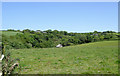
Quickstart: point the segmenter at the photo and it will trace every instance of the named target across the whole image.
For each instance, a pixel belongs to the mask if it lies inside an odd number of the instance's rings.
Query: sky
[[[118,3],[116,2],[3,2],[2,5],[2,30],[10,29],[21,30],[25,29],[36,30],[42,30],[42,31],[50,29],[55,30],[73,32],[77,32],[81,33],[86,32],[100,31],[108,31],[106,30],[114,31],[118,32]]]

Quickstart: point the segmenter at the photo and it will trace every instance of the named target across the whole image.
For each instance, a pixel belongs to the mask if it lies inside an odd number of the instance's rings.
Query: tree
[[[46,30],[45,32],[50,33],[52,33],[52,30],[48,29],[50,30]]]
[[[108,39],[109,40],[110,39],[110,35],[111,34],[107,33],[104,35],[104,39]]]
[[[28,29],[26,29],[21,32],[25,33],[28,32],[28,33],[32,32]]]
[[[99,41],[99,37],[98,36],[94,36],[94,41]]]
[[[92,32],[95,33],[99,33],[96,31]]]
[[[93,38],[91,35],[87,35],[86,37],[87,37],[86,43],[92,42]]]
[[[79,39],[80,39],[81,42],[84,43],[86,42],[87,38],[86,36],[81,34]]]
[[[100,38],[100,40],[104,40],[104,36],[101,35]]]

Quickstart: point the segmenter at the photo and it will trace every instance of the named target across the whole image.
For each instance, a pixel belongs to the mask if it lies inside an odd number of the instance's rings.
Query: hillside
[[[116,40],[114,41],[105,41],[89,43],[73,46],[69,46],[61,48],[42,48],[36,49],[38,48],[30,49],[21,49],[15,50],[17,49],[9,50],[11,52],[11,56],[14,58],[20,58],[20,65],[22,69],[21,72],[23,74],[118,74],[118,41]]]
[[[22,34],[24,33],[12,31],[2,31],[2,34],[8,36],[13,36],[17,34],[17,33]],[[0,32],[1,32],[1,31],[0,30]]]
[[[62,44],[64,47],[69,46],[82,44],[87,43],[102,41],[107,40],[118,40],[119,33],[112,31],[107,31],[99,32],[97,31],[85,33],[75,33],[71,32],[69,33],[66,31],[50,30],[43,31],[37,30],[37,31],[26,29],[21,31],[19,30],[7,30],[2,31],[2,43],[6,45],[7,45],[6,49],[15,49],[32,48],[52,48],[59,44]]]

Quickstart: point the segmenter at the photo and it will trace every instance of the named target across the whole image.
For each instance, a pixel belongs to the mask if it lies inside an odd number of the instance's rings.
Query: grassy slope
[[[118,59],[118,41],[105,41],[101,42],[97,42],[85,44],[74,46],[65,47],[61,48],[52,48],[34,49],[24,49],[14,50],[10,50],[12,53],[12,57],[15,58],[20,58],[20,64],[22,67],[22,73],[27,74],[34,74],[38,73],[43,74],[110,74],[108,73],[113,74],[111,73],[117,74],[118,72],[118,65],[116,62]]]
[[[2,35],[3,33],[4,35],[8,36],[17,35],[15,34],[20,33],[23,34],[21,32],[17,32],[11,31],[2,31]],[[0,30],[0,32],[1,32],[1,31]]]

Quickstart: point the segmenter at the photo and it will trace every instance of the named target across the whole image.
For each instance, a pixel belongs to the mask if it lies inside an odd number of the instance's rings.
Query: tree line
[[[100,32],[96,31],[87,33],[75,33],[71,32],[69,33],[66,31],[50,30],[50,29],[45,31],[37,30],[36,31],[27,29],[21,31],[19,30],[12,30],[10,29],[5,31],[21,32],[22,33],[18,33],[15,35],[8,36],[4,35],[4,32],[2,35],[2,43],[5,44],[6,44],[6,48],[9,49],[15,49],[30,48],[47,48],[54,47],[58,44],[62,44],[64,47],[67,46],[75,45],[80,44],[93,42],[107,40],[117,40],[119,36],[119,33],[117,33],[113,31],[108,31]]]

